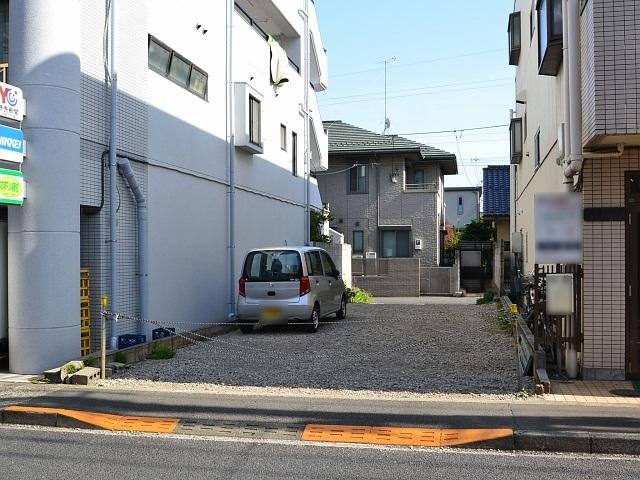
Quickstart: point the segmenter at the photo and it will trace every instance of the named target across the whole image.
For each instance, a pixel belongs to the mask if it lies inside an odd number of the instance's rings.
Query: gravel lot
[[[481,394],[510,395],[517,390],[515,363],[511,338],[497,327],[495,305],[458,305],[350,305],[348,318],[338,322],[332,318],[315,334],[305,334],[294,326],[262,328],[247,336],[235,331],[208,342],[181,349],[173,359],[160,361],[149,360],[138,364],[105,385],[110,387],[144,385],[149,382],[178,382],[186,384],[266,387],[390,392],[406,392],[418,394]]]

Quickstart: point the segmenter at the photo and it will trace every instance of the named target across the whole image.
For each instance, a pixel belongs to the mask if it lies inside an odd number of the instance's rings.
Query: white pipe
[[[227,113],[226,118],[228,170],[228,181],[229,185],[228,192],[229,197],[228,202],[228,245],[229,267],[228,287],[229,291],[228,308],[228,318],[231,319],[235,317],[236,311],[236,289],[235,266],[235,229],[236,225],[235,204],[235,139],[234,106],[233,61],[233,30],[234,0],[227,0],[226,64],[225,74],[226,78],[226,105]]]
[[[118,313],[117,291],[118,283],[118,273],[117,269],[118,257],[117,216],[118,201],[117,188],[117,139],[118,87],[118,75],[116,63],[117,57],[116,33],[117,20],[116,16],[117,8],[117,0],[111,0],[110,15],[111,15],[110,30],[111,37],[110,54],[111,102],[110,133],[110,146],[109,155],[110,177],[110,261],[111,276],[110,291],[111,296],[110,307],[112,312]],[[110,322],[111,332],[110,348],[113,350],[117,349],[116,321],[113,317]]]
[[[310,59],[310,38],[309,15],[309,0],[305,0],[304,7],[304,11],[299,12],[304,21],[304,35],[305,39],[304,44],[304,107],[304,165],[305,187],[304,189],[305,203],[304,241],[307,246],[311,244],[310,235],[310,149],[309,144],[310,140],[309,123],[309,95],[310,73],[311,64]]]
[[[582,105],[580,59],[580,9],[579,0],[566,0],[566,5],[563,5],[563,12],[566,16],[566,39],[568,62],[565,67],[565,73],[568,78],[568,95],[569,145],[570,149],[567,162],[564,170],[565,178],[565,189],[569,192],[573,191],[573,176],[581,171],[583,163],[582,146]],[[576,378],[578,374],[577,351],[574,345],[568,345],[565,354],[565,368],[569,378]],[[567,336],[574,337],[576,333],[572,324],[567,321],[565,327]]]
[[[117,161],[118,166],[127,184],[133,193],[137,208],[138,230],[138,259],[140,302],[140,315],[142,319],[149,320],[149,271],[148,248],[148,205],[145,197],[132,169],[130,162],[127,158],[119,157]],[[146,323],[141,326],[141,332],[147,336],[147,340],[151,340],[151,324]]]
[[[582,105],[580,59],[580,0],[566,0],[568,50],[568,61],[567,70],[569,85],[568,90],[570,128],[569,131],[569,138],[570,152],[569,161],[565,169],[565,177],[569,178],[580,172],[582,168],[583,159],[582,150]]]

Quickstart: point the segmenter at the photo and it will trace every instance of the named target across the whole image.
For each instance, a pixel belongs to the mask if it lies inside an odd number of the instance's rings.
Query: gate
[[[583,338],[582,329],[582,314],[581,310],[582,300],[582,268],[578,265],[535,265],[534,275],[534,317],[533,321],[534,347],[536,351],[542,350],[553,360],[558,372],[562,372],[563,358],[563,353],[567,347],[571,346],[580,353]],[[547,277],[551,274],[573,274],[573,306],[574,314],[565,316],[547,315],[546,310],[547,284]]]
[[[493,242],[487,241],[459,241],[460,259],[460,279],[461,287],[468,292],[477,293],[485,292],[491,288],[493,279],[494,251],[494,246]]]

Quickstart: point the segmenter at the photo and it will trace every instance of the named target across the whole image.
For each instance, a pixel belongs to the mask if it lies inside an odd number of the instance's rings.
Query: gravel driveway
[[[339,322],[332,318],[315,334],[304,334],[293,326],[264,328],[246,336],[236,331],[208,342],[181,349],[173,359],[161,361],[149,360],[135,365],[117,378],[189,383],[199,383],[242,386],[327,389],[368,390],[388,392],[440,393],[513,394],[517,388],[514,356],[511,338],[496,327],[496,305],[350,305],[348,318]]]

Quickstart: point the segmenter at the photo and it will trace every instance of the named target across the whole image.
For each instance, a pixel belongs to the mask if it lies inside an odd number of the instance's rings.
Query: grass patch
[[[175,357],[176,351],[170,347],[162,344],[156,344],[153,348],[153,350],[149,358],[151,359],[158,360],[169,359]]]
[[[92,357],[94,356],[88,356],[83,362],[85,366],[90,367],[95,367],[97,362],[96,358]]]
[[[505,311],[504,307],[501,302],[496,303],[498,325],[501,330],[507,333],[512,336],[514,331],[514,327],[512,322],[509,317]]]
[[[529,392],[526,388],[522,388],[521,390],[516,393],[516,397],[519,398],[525,399],[529,397],[530,396]]]
[[[70,364],[65,367],[65,370],[68,376],[70,376],[76,373],[80,370],[81,370],[81,367],[77,367],[76,365]]]
[[[355,287],[351,288],[347,289],[347,294],[348,298],[351,303],[364,304],[371,304],[373,300],[373,297],[371,293],[365,290]]]
[[[127,362],[127,356],[122,352],[116,352],[114,356],[114,362],[126,364]]]
[[[482,297],[476,300],[476,304],[481,305],[492,303],[494,302],[496,298],[496,294],[493,292],[486,292]]]

